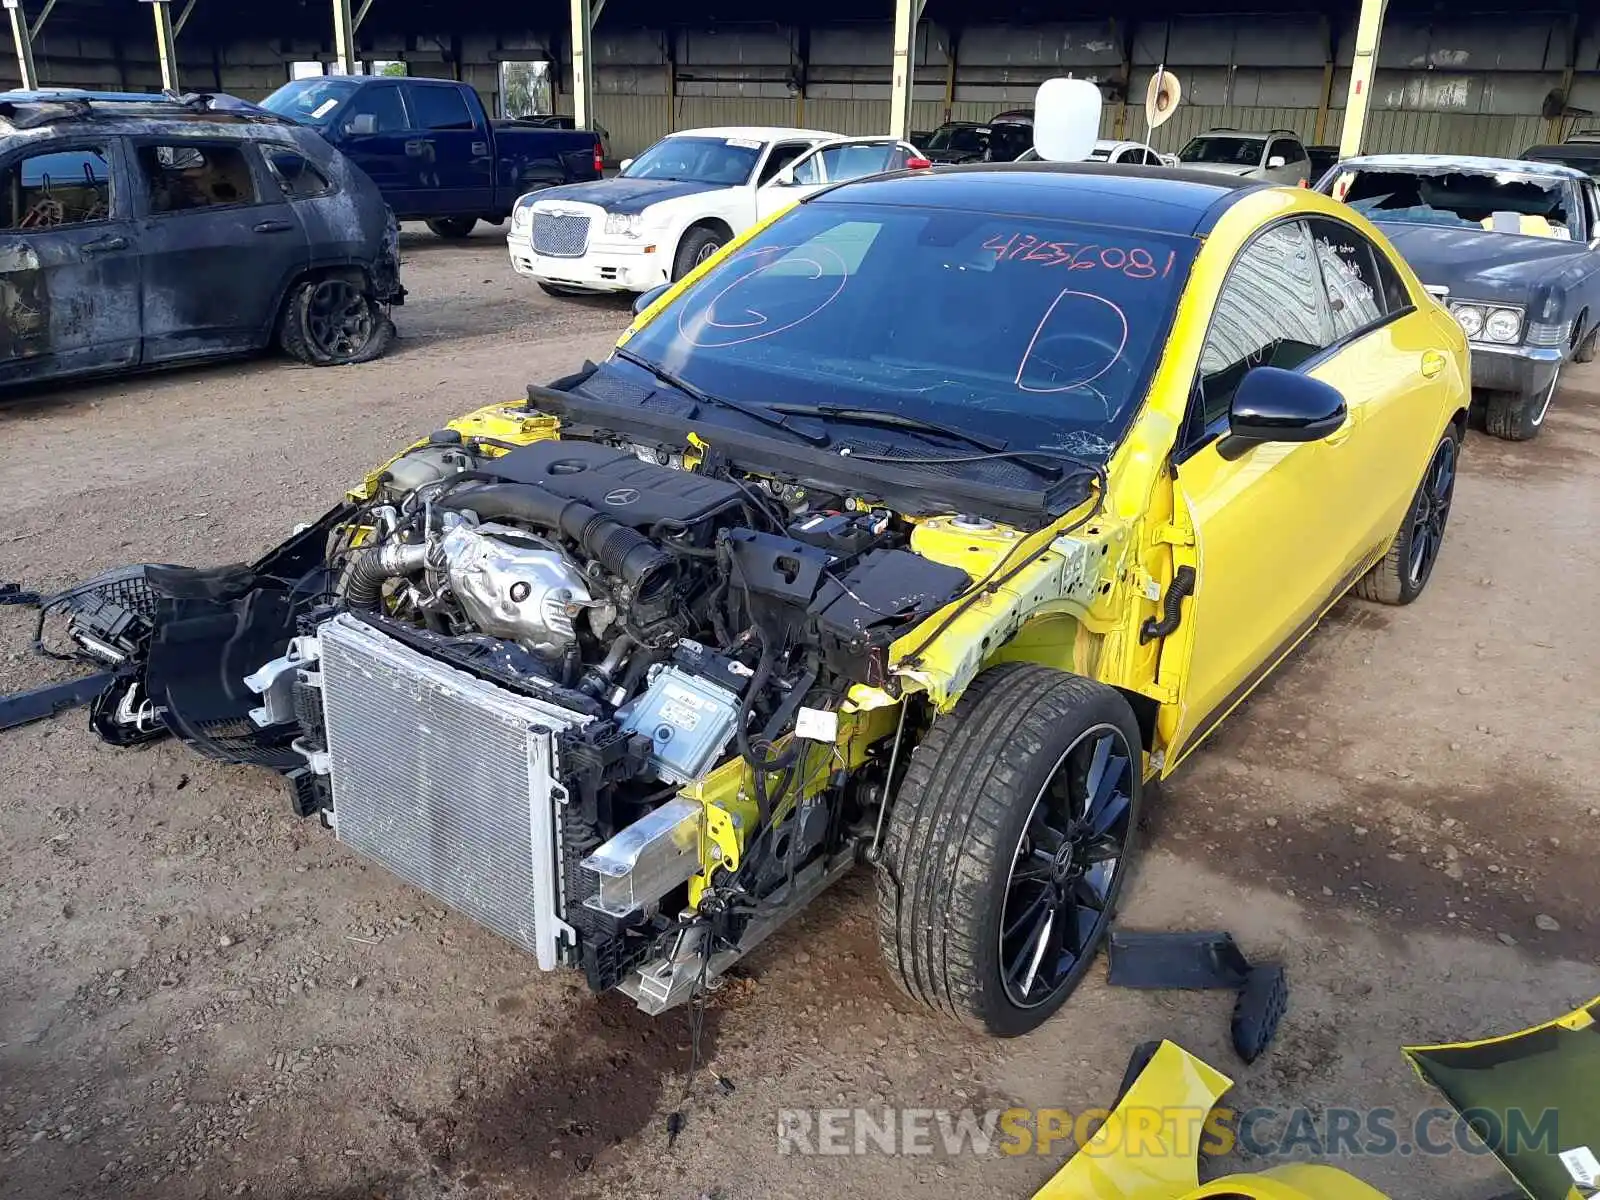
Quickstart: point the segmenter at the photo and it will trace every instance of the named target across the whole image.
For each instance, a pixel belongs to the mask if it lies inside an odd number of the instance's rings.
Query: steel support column
[[[1340,147],[1340,157],[1349,157],[1360,154],[1380,41],[1386,0],[1362,0],[1357,28],[1350,82]]]
[[[592,30],[604,0],[571,0],[572,81],[574,126],[580,129],[589,128],[594,118]]]
[[[354,75],[359,72],[356,39],[356,24],[352,11],[351,0],[332,0],[336,59],[343,74]]]
[[[1315,121],[1313,143],[1324,144],[1333,90],[1337,50],[1333,23],[1330,17],[1324,16],[1321,20],[1321,29],[1325,52],[1325,57],[1318,109]]]
[[[4,6],[7,10],[17,57],[22,88],[26,90],[38,89],[39,83],[33,55],[31,30],[20,0],[4,0]]]
[[[959,27],[952,23],[948,30],[946,53],[946,73],[944,87],[943,121],[948,122],[952,119],[953,105],[957,81],[960,33]]]
[[[170,8],[169,0],[154,0],[151,6],[154,19],[156,42],[163,89],[168,92],[177,93],[179,88],[178,65],[176,55],[174,26]]]
[[[909,138],[912,126],[911,118],[916,66],[916,35],[925,0],[896,0],[892,60],[891,101],[889,135],[904,139]]]

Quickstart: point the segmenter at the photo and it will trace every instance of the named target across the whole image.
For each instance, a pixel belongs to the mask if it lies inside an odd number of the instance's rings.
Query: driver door
[[[1180,626],[1187,647],[1165,644],[1162,654],[1188,655],[1181,684],[1179,725],[1162,770],[1168,773],[1288,652],[1350,583],[1347,564],[1360,553],[1348,510],[1375,483],[1363,477],[1356,440],[1361,414],[1354,404],[1344,426],[1321,442],[1261,444],[1230,460],[1219,453],[1218,442],[1227,434],[1231,399],[1245,373],[1259,365],[1302,370],[1338,387],[1340,353],[1324,353],[1336,338],[1309,231],[1303,221],[1288,221],[1265,229],[1239,251],[1221,291],[1202,354],[1188,418],[1175,458],[1176,490],[1194,528],[1197,584]]]
[[[376,84],[361,88],[337,119],[336,146],[357,166],[369,176],[398,216],[407,217],[419,213],[417,192],[420,186],[421,160],[408,150],[410,120],[399,87],[393,84]]]

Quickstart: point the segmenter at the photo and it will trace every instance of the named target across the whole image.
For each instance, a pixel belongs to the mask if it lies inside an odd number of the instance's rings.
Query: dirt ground
[[[779,1154],[779,1108],[1097,1106],[1110,1100],[1136,1042],[1170,1036],[1235,1076],[1234,1106],[1394,1108],[1402,1125],[1438,1102],[1401,1064],[1400,1043],[1493,1034],[1552,1016],[1600,992],[1600,739],[1591,684],[1600,668],[1591,599],[1600,589],[1592,531],[1600,526],[1600,371],[1570,377],[1538,442],[1521,447],[1470,437],[1446,549],[1425,598],[1404,611],[1347,602],[1159,796],[1123,918],[1127,928],[1229,928],[1250,955],[1287,963],[1292,1005],[1277,1044],[1251,1068],[1229,1050],[1227,995],[1110,990],[1099,970],[1044,1031],[1015,1043],[985,1042],[912,1009],[877,963],[869,877],[851,878],[761,950],[705,1014],[705,1061],[675,1145],[664,1129],[683,1087],[691,1034],[683,1012],[653,1021],[563,973],[541,977],[528,957],[348,853],[316,824],[294,819],[273,777],[200,761],[173,742],[129,753],[101,747],[78,714],[0,735],[0,1195],[10,1198],[105,1197],[441,1200],[448,1197],[1027,1197],[1067,1156],[1064,1143],[1045,1154],[818,1157]],[[508,273],[502,240],[484,227],[467,247],[407,233],[409,304],[396,315],[402,341],[385,361],[346,370],[299,369],[275,359],[55,390],[0,404],[0,579],[48,589],[130,560],[212,564],[261,552],[404,440],[603,353],[628,318],[624,301],[554,301]],[[1338,1160],[1393,1196],[1469,1200],[1503,1190],[1490,1159],[1461,1151]],[[0,692],[51,677],[27,651],[31,614],[0,607]],[[1207,1170],[1261,1166],[1238,1152]]]

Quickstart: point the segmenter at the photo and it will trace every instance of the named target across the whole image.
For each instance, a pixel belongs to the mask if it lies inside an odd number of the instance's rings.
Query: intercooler
[[[559,938],[573,936],[561,917],[555,790],[559,792],[555,734],[590,718],[493,685],[419,653],[357,619],[341,613],[319,629],[320,673],[336,833],[346,845],[532,953],[543,970],[557,966]]]

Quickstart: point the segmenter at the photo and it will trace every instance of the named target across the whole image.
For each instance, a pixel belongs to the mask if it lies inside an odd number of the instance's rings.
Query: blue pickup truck
[[[503,223],[520,195],[543,188],[601,178],[603,146],[595,133],[510,121],[490,121],[478,95],[470,86],[449,80],[379,76],[329,76],[291,81],[262,102],[262,107],[316,130],[370,176],[400,220],[423,220],[440,238],[466,238],[479,220]]]

